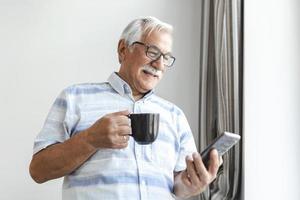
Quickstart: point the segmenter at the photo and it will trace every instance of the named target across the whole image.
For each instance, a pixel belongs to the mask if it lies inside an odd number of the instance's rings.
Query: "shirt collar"
[[[127,94],[132,97],[132,92],[130,87],[129,84],[120,77],[117,72],[113,72],[108,79],[108,81],[112,88],[118,92],[121,96],[124,96],[124,94]],[[150,90],[143,98],[144,99],[146,99],[151,96],[154,92],[154,90]]]

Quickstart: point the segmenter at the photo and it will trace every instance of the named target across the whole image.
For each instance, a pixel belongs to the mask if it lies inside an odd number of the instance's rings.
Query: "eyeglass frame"
[[[164,59],[166,55],[171,56],[169,57],[173,59],[173,60],[171,64],[169,65],[167,65],[164,63],[165,66],[170,68],[171,67],[172,67],[175,62],[176,58],[172,55],[169,53],[165,53],[167,54],[162,53],[160,49],[157,47],[153,45],[148,45],[144,43],[139,41],[136,41],[134,42],[130,45],[139,44],[145,46],[146,48],[145,52],[146,56],[152,60],[152,62],[154,62],[158,60],[158,58],[159,60],[162,55]],[[149,57],[148,52],[149,48],[154,48],[159,52],[159,56],[155,59],[154,59],[150,57]]]

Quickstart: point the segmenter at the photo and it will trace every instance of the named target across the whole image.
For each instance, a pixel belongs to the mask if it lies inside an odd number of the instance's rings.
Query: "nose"
[[[151,62],[151,65],[157,69],[163,71],[165,67],[163,59],[163,55],[162,55],[156,60]]]

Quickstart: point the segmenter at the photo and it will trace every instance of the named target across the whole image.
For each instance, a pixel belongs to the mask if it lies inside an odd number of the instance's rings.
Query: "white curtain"
[[[199,114],[200,118],[199,129],[199,143],[200,151],[206,147],[213,139],[225,131],[233,132],[242,135],[242,87],[242,76],[243,72],[242,65],[243,61],[242,42],[242,0],[201,0],[201,45],[200,50],[200,95]],[[205,200],[211,199],[214,200],[231,200],[242,199],[241,195],[242,169],[242,142],[241,142],[223,156],[224,163],[218,173],[218,177],[205,192],[200,195],[198,199]]]

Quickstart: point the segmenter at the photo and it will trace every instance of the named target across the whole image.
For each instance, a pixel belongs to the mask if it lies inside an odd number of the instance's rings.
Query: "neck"
[[[142,98],[145,94],[144,94],[133,92],[133,94],[132,94],[135,101],[137,101]]]
[[[142,98],[145,94],[143,93],[141,93],[133,89],[133,88],[130,84],[128,80],[127,81],[126,76],[123,76],[122,73],[118,72],[117,71],[117,75],[121,77],[131,88],[132,92],[132,95],[135,101],[137,101]]]

